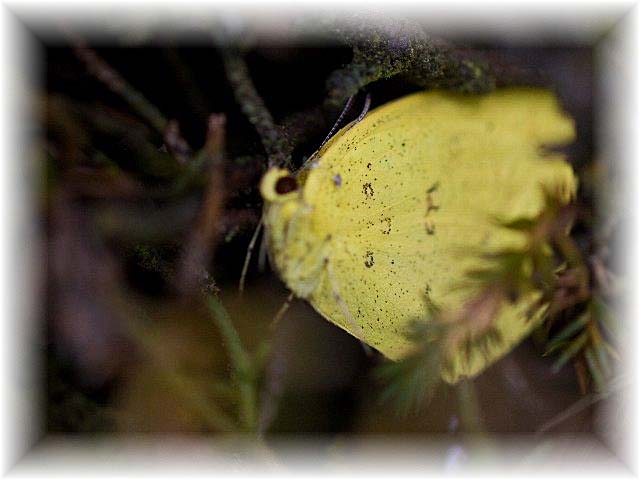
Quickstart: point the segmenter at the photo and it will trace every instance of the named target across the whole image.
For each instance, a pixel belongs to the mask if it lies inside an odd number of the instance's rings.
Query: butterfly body
[[[577,185],[571,168],[559,154],[542,154],[541,145],[567,143],[573,139],[573,122],[562,113],[551,93],[532,89],[510,89],[483,96],[468,96],[440,91],[422,92],[404,97],[372,111],[359,123],[342,128],[295,176],[283,169],[270,169],[260,184],[265,203],[264,220],[270,257],[283,280],[296,296],[308,300],[321,315],[392,359],[400,359],[414,348],[407,335],[411,322],[425,318],[430,308],[453,309],[465,302],[470,293],[459,287],[468,271],[481,265],[477,252],[492,252],[521,247],[526,240],[519,233],[496,228],[495,218],[507,219],[536,215],[543,208],[544,188],[552,188],[566,204],[573,196]],[[501,309],[496,321],[502,337],[498,344],[463,361],[457,358],[453,374],[443,374],[448,381],[475,374],[515,346],[537,323],[527,312],[538,297],[531,295]]]

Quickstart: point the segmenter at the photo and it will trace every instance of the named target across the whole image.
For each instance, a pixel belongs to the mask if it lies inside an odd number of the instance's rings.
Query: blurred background
[[[597,221],[604,186],[615,174],[599,157],[594,110],[598,93],[595,44],[556,34],[529,43],[459,31],[450,37],[434,36],[418,22],[402,19],[366,29],[357,17],[349,24],[325,22],[310,33],[300,22],[283,23],[275,35],[262,32],[229,19],[188,32],[169,32],[160,25],[143,31],[114,31],[97,37],[63,22],[47,33],[32,32],[42,52],[42,83],[31,84],[40,128],[28,146],[42,161],[36,200],[39,227],[44,235],[46,262],[42,354],[44,392],[43,417],[47,433],[189,433],[258,432],[268,439],[284,433],[320,434],[330,442],[342,436],[377,433],[456,437],[473,431],[500,439],[502,434],[560,433],[591,434],[598,430],[598,412],[605,399],[580,351],[556,369],[557,356],[544,356],[546,341],[584,311],[586,302],[575,305],[556,324],[534,335],[471,382],[456,386],[439,386],[426,407],[399,415],[393,399],[383,397],[387,384],[376,373],[384,359],[378,354],[367,355],[359,342],[315,313],[304,301],[295,300],[277,323],[273,322],[289,294],[257,248],[248,266],[244,294],[238,288],[248,246],[260,218],[261,202],[256,186],[269,161],[280,160],[298,166],[319,147],[349,96],[365,89],[372,97],[372,108],[407,93],[437,87],[478,93],[507,85],[540,85],[556,90],[564,109],[576,120],[577,141],[565,150],[580,179],[579,214],[571,237],[586,259],[600,254],[604,245],[612,245],[620,228],[618,219],[603,232]],[[436,60],[426,66],[406,53],[414,48]],[[615,274],[610,248],[602,261],[608,274]],[[346,121],[357,117],[364,96],[360,94]]]

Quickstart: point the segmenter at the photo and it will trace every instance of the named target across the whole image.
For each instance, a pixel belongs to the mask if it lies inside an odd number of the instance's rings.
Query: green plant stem
[[[244,427],[248,431],[255,431],[257,427],[257,399],[256,388],[254,380],[254,373],[251,367],[251,359],[243,347],[239,336],[226,310],[220,301],[216,298],[212,296],[208,296],[208,306],[212,314],[212,316],[222,336],[225,347],[231,361],[239,391],[240,409],[239,413],[240,419]]]
[[[213,403],[198,393],[198,389],[188,380],[184,376],[179,374],[171,364],[171,362],[167,362],[164,354],[160,352],[153,342],[149,340],[148,335],[141,326],[131,321],[128,325],[130,334],[136,339],[138,345],[142,348],[143,352],[151,358],[159,367],[159,372],[173,391],[179,394],[199,416],[203,419],[207,426],[217,431],[226,432],[234,432],[237,428],[235,422]]]
[[[189,186],[202,177],[203,170],[210,157],[204,147],[194,154],[191,160],[187,165],[183,173],[176,179],[174,184],[168,189],[167,194],[170,196],[179,195],[185,192]]]
[[[191,407],[205,422],[209,427],[217,431],[224,432],[233,432],[237,428],[235,422],[225,414],[213,403],[199,394],[198,388],[194,386],[192,382],[188,380],[182,375],[169,368],[161,368],[160,370],[163,377],[172,388],[176,392],[189,402]]]
[[[468,380],[462,380],[457,386],[456,390],[458,397],[458,405],[461,421],[466,433],[470,433],[474,434],[481,433],[483,429],[482,423],[480,417],[480,411],[475,388],[472,381]]]

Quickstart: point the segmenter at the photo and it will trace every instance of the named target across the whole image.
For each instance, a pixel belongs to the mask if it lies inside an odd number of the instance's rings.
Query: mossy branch
[[[226,49],[223,53],[223,59],[227,77],[232,87],[236,100],[240,105],[243,112],[256,129],[268,156],[268,165],[290,166],[292,148],[282,127],[276,124],[271,114],[256,89],[251,79],[248,67],[243,57],[238,53]]]
[[[392,20],[376,23],[367,18],[358,17],[329,26],[341,39],[353,49],[353,60],[344,68],[333,72],[327,80],[328,99],[327,103],[332,109],[343,105],[346,99],[355,94],[363,87],[375,81],[401,75],[411,82],[422,87],[438,87],[451,88],[462,92],[479,93],[491,91],[495,88],[495,79],[490,70],[488,63],[480,55],[462,51],[445,41],[428,36],[418,24],[405,20]]]

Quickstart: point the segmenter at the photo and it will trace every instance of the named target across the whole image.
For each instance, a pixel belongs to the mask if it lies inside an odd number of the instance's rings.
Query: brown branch
[[[178,274],[176,278],[176,285],[179,291],[184,294],[193,292],[200,285],[206,266],[211,262],[218,237],[220,219],[223,217],[223,211],[226,194],[224,181],[225,177],[224,147],[225,135],[225,116],[221,114],[212,114],[209,119],[206,143],[203,149],[210,165],[209,180],[200,212],[195,227],[186,243],[178,268]]]
[[[164,131],[163,139],[166,146],[169,151],[180,163],[185,164],[188,162],[191,155],[191,150],[188,144],[181,134],[177,120],[169,120]]]

